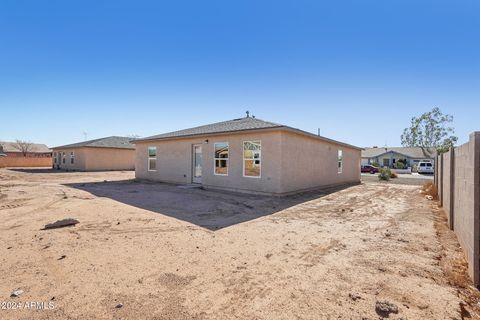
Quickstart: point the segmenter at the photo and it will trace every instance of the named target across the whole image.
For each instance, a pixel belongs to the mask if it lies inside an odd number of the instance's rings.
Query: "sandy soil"
[[[420,195],[418,186],[369,183],[327,193],[312,193],[280,199],[217,192],[160,184],[133,182],[133,172],[68,173],[45,170],[0,170],[0,302],[24,304],[21,310],[0,310],[0,319],[380,319],[374,308],[377,301],[386,300],[398,306],[399,313],[390,315],[390,319],[457,319],[478,317],[478,296],[465,274],[465,261],[454,235],[446,227],[442,212]],[[74,227],[40,231],[45,224],[70,217],[81,221]],[[25,302],[50,302],[54,309],[44,310],[25,309]],[[19,297],[11,298],[10,293],[18,288],[24,291]]]
[[[426,183],[433,182],[433,176],[423,175],[417,175],[399,174],[397,178],[391,179],[388,181],[380,181],[377,174],[362,174],[361,178],[362,182],[366,183],[370,183],[372,182],[377,183],[396,184],[415,185],[422,186]]]

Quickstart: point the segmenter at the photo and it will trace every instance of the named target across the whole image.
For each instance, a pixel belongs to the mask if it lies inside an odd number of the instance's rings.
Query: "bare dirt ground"
[[[425,183],[433,182],[433,175],[422,175],[398,174],[397,178],[390,179],[389,181],[380,181],[377,174],[367,174],[363,173],[361,177],[362,182],[367,183],[375,182],[376,183],[399,184],[423,186]]]
[[[376,302],[385,300],[398,306],[398,314],[391,314],[389,319],[449,319],[478,318],[478,293],[471,285],[465,271],[466,264],[454,235],[447,229],[443,213],[432,202],[419,195],[419,186],[368,183],[329,193],[312,193],[279,199],[275,198],[217,192],[160,184],[133,182],[133,172],[68,173],[45,170],[0,170],[0,302],[16,303],[35,302],[51,303],[52,310],[21,309],[0,311],[0,319],[380,319],[374,307]],[[73,227],[40,231],[45,224],[71,217],[81,222]],[[11,298],[10,293],[17,288],[24,291],[19,297]]]

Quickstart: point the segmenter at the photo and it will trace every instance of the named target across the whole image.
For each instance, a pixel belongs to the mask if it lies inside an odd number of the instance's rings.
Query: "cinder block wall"
[[[442,160],[443,162],[442,155],[439,155],[436,160],[436,165],[438,168],[438,175],[437,180],[436,178],[438,184],[437,186],[437,190],[439,198],[439,203],[441,207],[443,204],[443,177],[445,174],[443,170],[443,167]]]
[[[440,203],[446,212],[450,228],[454,230],[466,256],[468,262],[469,274],[476,286],[480,286],[480,132],[476,132],[471,134],[468,142],[441,155],[439,166],[436,172],[436,182],[440,197]]]
[[[480,133],[471,134],[469,142],[455,149],[455,167],[454,174],[455,178],[454,203],[454,229],[466,255],[469,263],[469,273],[477,286],[480,282],[479,275],[479,228],[478,205],[479,201],[478,196],[479,154],[478,141],[480,137]]]
[[[0,167],[52,167],[52,157],[10,157],[0,157]]]
[[[452,168],[451,164],[452,158],[453,148],[450,151],[441,155],[442,161],[438,164],[441,165],[442,179],[442,206],[447,216],[450,229],[453,228],[453,219],[451,215],[452,211],[451,208],[453,197],[451,196],[452,188],[451,178],[452,176],[451,172]]]

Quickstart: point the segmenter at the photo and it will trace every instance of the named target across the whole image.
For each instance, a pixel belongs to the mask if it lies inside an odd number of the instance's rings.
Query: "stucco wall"
[[[360,183],[360,173],[361,151],[357,149],[349,148],[293,133],[287,132],[282,132],[282,173],[281,192],[284,193],[326,186],[350,183]],[[343,150],[343,168],[342,173],[338,173],[338,150]]]
[[[52,161],[53,163],[53,167],[68,170],[85,171],[85,154],[82,148],[73,148],[69,149],[55,149],[53,155]],[[71,164],[70,156],[71,152],[74,152],[74,162],[75,163]],[[63,153],[65,153],[65,163],[62,162],[63,157]]]
[[[86,168],[87,171],[117,170],[133,170],[135,166],[135,150],[131,149],[109,148],[85,148]]]
[[[275,194],[281,194],[323,186],[360,181],[360,150],[344,147],[339,147],[334,144],[297,134],[277,131],[269,131],[210,136],[201,138],[193,138],[145,142],[137,142],[136,149],[136,177],[142,179],[188,184],[192,182],[192,144],[202,144],[203,163],[202,182],[204,187],[217,188],[239,191]],[[243,176],[243,141],[261,140],[261,174],[260,178]],[[229,155],[228,176],[214,175],[214,146],[215,142],[229,142]],[[157,156],[156,171],[148,171],[148,146],[157,146]],[[337,173],[337,152],[339,148],[344,151],[344,166],[342,175]]]
[[[189,139],[187,140],[171,140],[159,142],[141,143],[136,143],[135,168],[135,172],[136,178],[158,181],[178,183],[192,183],[192,144],[203,144],[203,139]],[[156,171],[148,171],[148,146],[155,146],[157,149]]]
[[[61,169],[84,171],[97,171],[120,170],[133,170],[135,163],[135,150],[128,149],[106,148],[93,148],[83,147],[81,148],[55,149],[58,160],[58,153],[62,153],[65,152],[65,164],[62,161],[58,162]],[[70,164],[70,154],[73,150],[74,154],[74,164]]]
[[[280,193],[280,143],[281,137],[280,132],[272,132],[241,134],[219,135],[202,138],[167,140],[148,143],[142,142],[136,144],[136,178],[177,183],[192,183],[192,144],[202,144],[203,165],[202,172],[202,184],[207,187],[228,189],[238,191],[246,191],[276,193]],[[243,142],[249,140],[261,140],[261,178],[243,177]],[[220,142],[229,142],[229,153],[228,176],[214,175],[214,144]],[[147,171],[148,161],[147,151],[149,146],[157,146],[157,156],[156,171]],[[204,141],[208,139],[208,144]]]

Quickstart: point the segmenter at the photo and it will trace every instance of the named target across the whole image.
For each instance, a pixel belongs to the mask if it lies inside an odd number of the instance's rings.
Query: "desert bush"
[[[399,177],[398,176],[395,172],[393,172],[391,171],[390,176],[390,178],[394,179]]]
[[[425,183],[422,187],[421,193],[428,197],[431,197],[432,201],[434,198],[435,200],[438,199],[438,191],[434,183],[432,182],[427,182],[429,183]]]
[[[370,163],[371,165],[378,168],[379,166],[380,168],[380,164],[376,161],[374,161]]]
[[[399,160],[400,161],[396,161],[395,166],[396,169],[405,169],[406,167],[405,163],[403,161]]]
[[[378,176],[379,178],[379,180],[389,181],[391,178],[392,173],[390,169],[391,168],[386,167],[382,167],[384,168],[381,168]]]

